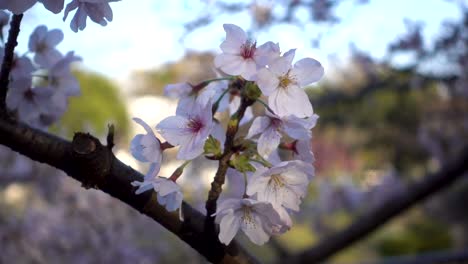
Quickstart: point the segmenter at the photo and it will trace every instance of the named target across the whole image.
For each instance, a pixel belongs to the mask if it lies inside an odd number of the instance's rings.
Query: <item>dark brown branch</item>
[[[10,73],[13,66],[14,56],[14,50],[17,45],[17,38],[19,34],[21,21],[23,17],[23,13],[19,15],[13,15],[13,17],[10,24],[10,28],[7,42],[5,46],[5,51],[0,73],[0,108],[1,112],[6,113],[5,108],[6,110],[6,101],[5,103],[8,88],[9,80]]]
[[[399,192],[385,200],[382,204],[364,214],[354,221],[352,225],[342,231],[333,234],[326,238],[316,246],[300,253],[290,260],[290,263],[318,263],[349,246],[361,239],[386,223],[386,222],[422,200],[449,186],[468,171],[468,146],[465,146],[458,157],[445,165],[436,173],[424,177],[421,181],[409,185],[405,191]]]
[[[213,240],[203,235],[205,216],[184,202],[182,207],[185,218],[183,222],[179,220],[178,213],[169,212],[157,202],[157,198],[155,192],[147,192],[140,195],[135,195],[135,189],[130,183],[134,181],[140,181],[144,178],[140,173],[119,161],[108,147],[104,146],[95,138],[89,134],[77,133],[72,142],[70,142],[39,130],[34,129],[20,123],[14,123],[0,118],[0,143],[34,160],[51,165],[65,172],[73,178],[82,183],[84,187],[99,189],[129,205],[140,212],[152,218],[191,246],[210,261],[216,263],[256,263],[257,261],[252,257],[240,246],[234,241],[228,246],[221,245],[217,240]]]
[[[443,264],[468,263],[468,249],[461,251],[454,251],[432,252],[415,255],[409,256],[401,256],[388,258],[383,260],[380,264],[439,264]]]

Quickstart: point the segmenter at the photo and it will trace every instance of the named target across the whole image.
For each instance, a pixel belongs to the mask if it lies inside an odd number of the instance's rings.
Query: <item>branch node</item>
[[[75,159],[73,166],[73,170],[82,176],[82,186],[87,189],[92,188],[99,189],[105,182],[107,177],[110,173],[113,155],[111,151],[100,143],[99,140],[88,133],[77,132],[74,136],[72,143],[72,155]]]

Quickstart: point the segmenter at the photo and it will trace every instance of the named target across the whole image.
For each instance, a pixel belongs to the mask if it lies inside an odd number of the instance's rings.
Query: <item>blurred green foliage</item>
[[[129,132],[129,117],[126,108],[125,102],[120,96],[118,87],[112,81],[101,75],[95,73],[80,71],[73,72],[79,81],[81,89],[81,96],[70,98],[68,110],[59,122],[51,129],[55,132],[65,132],[66,137],[72,137],[75,132],[84,130],[91,132],[97,136],[101,137],[107,134],[108,124],[114,124],[116,128],[116,140],[122,139],[126,138]]]

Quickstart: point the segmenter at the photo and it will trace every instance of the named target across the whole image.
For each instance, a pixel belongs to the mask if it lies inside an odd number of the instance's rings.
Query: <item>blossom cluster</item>
[[[156,130],[166,141],[162,143],[149,125],[139,118],[133,119],[147,131],[135,136],[131,143],[131,153],[138,161],[150,163],[150,169],[142,181],[133,183],[137,194],[150,190],[156,191],[159,203],[169,211],[175,211],[181,207],[183,194],[176,180],[181,176],[183,169],[190,161],[201,155],[211,159],[219,159],[225,155],[230,155],[228,171],[235,171],[234,175],[244,178],[243,193],[239,197],[219,200],[216,212],[212,215],[219,224],[219,240],[227,246],[240,229],[254,242],[260,245],[269,240],[270,236],[284,233],[292,227],[291,213],[299,211],[301,202],[307,193],[308,185],[314,174],[313,162],[314,158],[311,147],[312,130],[318,118],[303,88],[321,79],[325,71],[317,60],[310,58],[302,59],[293,64],[295,49],[282,53],[278,43],[268,42],[257,46],[256,41],[251,40],[241,28],[232,24],[224,24],[226,38],[220,46],[222,53],[215,57],[214,65],[220,72],[218,78],[206,81],[196,85],[185,83],[170,84],[165,87],[165,95],[179,100],[175,115],[166,118],[155,126]],[[187,161],[169,177],[158,176],[164,150],[179,146],[177,159]],[[250,107],[255,101],[265,106],[265,114],[254,118]],[[233,135],[232,125],[251,125],[246,136]],[[218,113],[229,111],[230,119],[226,132],[218,119]],[[293,160],[282,160],[278,154],[278,147],[290,152]],[[236,149],[225,139],[236,136]],[[262,96],[267,97],[267,104],[261,100]]]
[[[21,121],[41,129],[45,129],[58,120],[67,110],[69,97],[80,95],[80,88],[77,80],[73,75],[71,71],[71,63],[82,60],[71,51],[64,55],[55,48],[63,39],[63,33],[57,29],[49,30],[46,26],[42,25],[35,28],[30,36],[28,46],[28,52],[23,55],[15,54],[12,65],[6,103],[7,107],[11,112],[16,114],[17,118]],[[7,22],[9,18],[8,14],[0,10],[0,19],[5,19]],[[0,45],[0,59],[3,60],[4,52],[4,48]]]
[[[63,20],[65,21],[70,11],[76,10],[75,14],[70,23],[71,29],[75,32],[82,30],[86,27],[86,21],[88,17],[94,22],[104,26],[113,19],[113,13],[109,4],[111,2],[121,1],[119,0],[72,0],[66,5]],[[13,1],[9,0],[0,0],[0,9],[5,9],[17,14],[22,14],[37,3],[43,4],[46,9],[56,14],[60,13],[64,8],[64,0],[17,0]]]

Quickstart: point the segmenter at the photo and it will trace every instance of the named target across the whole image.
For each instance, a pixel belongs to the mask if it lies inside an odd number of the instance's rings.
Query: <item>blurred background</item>
[[[159,121],[175,112],[176,101],[161,96],[166,84],[184,81],[194,84],[214,76],[213,60],[225,35],[221,24],[233,23],[242,27],[260,44],[270,40],[279,43],[282,51],[297,48],[296,58],[313,57],[324,64],[326,77],[306,91],[320,120],[313,130],[316,176],[290,231],[261,248],[239,236],[240,240],[264,262],[275,262],[283,254],[295,254],[316,245],[321,238],[345,228],[364,212],[406,190],[409,183],[420,180],[453,159],[468,140],[468,3],[463,0],[402,0],[216,1],[175,1],[125,0],[111,3],[115,19],[104,28],[90,22],[83,32],[73,33],[61,16],[47,12],[38,4],[25,14],[17,52],[26,53],[29,34],[40,24],[63,30],[66,39],[57,47],[64,53],[73,49],[84,61],[75,71],[82,87],[82,97],[71,99],[69,112],[49,131],[70,139],[75,131],[86,131],[104,139],[110,122],[116,125],[116,154],[125,163],[145,173],[147,168],[137,164],[128,152],[130,139],[142,130],[130,121],[138,116],[154,127]],[[205,263],[203,258],[156,223],[103,193],[85,189],[62,173],[0,147],[0,263],[92,263]],[[468,176],[464,175],[449,188],[408,210],[356,244],[329,259],[330,263],[371,263],[408,255],[437,254],[468,248],[468,213],[463,206],[468,200]],[[209,183],[214,175],[215,164],[201,159],[190,165],[180,180],[188,201],[202,211]],[[168,152],[160,175],[169,175],[181,163],[175,160],[175,152]]]

